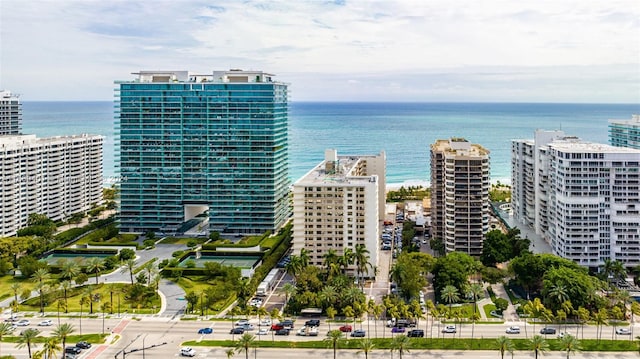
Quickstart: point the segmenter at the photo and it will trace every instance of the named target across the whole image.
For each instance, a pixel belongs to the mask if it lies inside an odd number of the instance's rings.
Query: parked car
[[[520,334],[520,328],[517,326],[510,326],[510,327],[506,329],[506,333],[509,334]]]
[[[403,327],[394,327],[391,329],[391,333],[403,333],[405,332],[405,328]]]
[[[280,329],[276,331],[275,330],[275,335],[287,335],[287,337],[290,333],[290,331],[291,330],[287,329],[282,328],[284,329]]]
[[[82,351],[82,349],[75,346],[69,346],[65,348],[65,353],[68,353],[77,355],[81,353]]]
[[[349,335],[352,337],[365,337],[366,332],[365,331],[365,330],[360,329],[356,329]]]
[[[230,330],[230,334],[244,334],[245,330],[241,327],[236,327]]]
[[[198,330],[198,334],[211,334],[213,333],[213,329],[208,327],[206,328],[202,328]]]
[[[77,359],[78,357],[77,355],[69,353],[65,353],[63,357],[63,359]]]
[[[316,327],[320,325],[320,320],[318,319],[310,319],[312,320],[308,320],[305,322],[305,326],[307,326]]]
[[[352,332],[352,330],[353,330],[351,325],[342,325],[344,326],[340,326],[339,329],[342,332]]]
[[[540,330],[540,334],[556,334],[556,329],[554,328],[549,327],[545,327]]]
[[[456,327],[455,325],[447,325],[442,331],[442,333],[455,333],[457,332]]]
[[[631,333],[631,331],[629,329],[625,328],[617,328],[615,332],[619,335],[630,335]]]
[[[89,342],[85,341],[81,341],[76,344],[76,347],[83,349],[87,349],[91,348],[91,344]]]
[[[424,337],[424,330],[420,329],[414,329],[410,331],[409,332],[407,336],[410,337]]]
[[[196,355],[196,351],[193,348],[189,347],[184,347],[180,349],[180,356],[193,357]]]
[[[16,326],[28,326],[30,325],[30,321],[26,319],[23,319],[16,322],[15,323]]]

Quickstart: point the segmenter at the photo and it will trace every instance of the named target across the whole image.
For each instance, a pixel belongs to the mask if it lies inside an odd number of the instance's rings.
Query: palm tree
[[[248,352],[250,347],[252,347],[255,341],[255,336],[251,334],[247,333],[244,333],[239,339],[237,343],[236,344],[236,351],[239,353],[243,351],[245,352],[245,359],[248,359]]]
[[[86,271],[90,273],[94,273],[95,275],[96,284],[98,284],[98,278],[99,274],[104,268],[104,261],[101,259],[97,257],[92,257],[87,261],[86,266]]]
[[[56,353],[60,351],[61,350],[59,338],[55,337],[50,337],[45,340],[45,341],[43,345],[43,348],[41,352],[45,355],[45,358],[51,359],[56,358]],[[61,352],[64,353],[64,351]]]
[[[75,332],[75,328],[71,324],[67,323],[63,323],[63,324],[58,325],[52,333],[53,336],[59,339],[62,343],[62,351],[64,354],[66,347],[66,340],[68,336],[74,332]]]
[[[505,352],[513,353],[514,349],[514,347],[512,341],[508,337],[504,336],[501,336],[496,339],[496,343],[501,354],[501,358],[504,359],[504,356]]]
[[[364,274],[367,270],[368,267],[371,268],[371,264],[369,262],[369,252],[364,244],[356,244],[355,249],[354,255],[354,259],[356,266],[356,271],[358,279],[361,289],[364,288]]]
[[[328,307],[326,310],[326,314],[327,318],[328,318],[327,323],[329,327],[329,331],[331,331],[330,325],[331,327],[331,322],[335,317],[335,316],[337,313],[336,309],[332,307]]]
[[[20,282],[15,282],[11,284],[11,289],[14,294],[14,301],[17,303],[19,303],[18,298],[18,294],[21,289],[21,285]]]
[[[477,312],[477,302],[480,297],[484,297],[484,289],[482,285],[478,283],[474,283],[469,285],[467,291],[467,295],[473,299],[474,305],[474,311],[472,315],[472,340],[474,337],[475,325],[475,321],[479,319],[479,316]],[[471,343],[473,343],[473,339],[472,341]]]
[[[442,299],[449,304],[449,308],[451,309],[452,304],[455,302],[459,301],[459,294],[458,290],[455,286],[451,285],[446,285],[442,290],[441,294],[440,294]]]
[[[339,264],[342,269],[342,273],[345,274],[348,268],[354,261],[354,253],[352,249],[350,248],[345,248],[343,252],[343,255],[338,257],[337,259],[337,263]]]
[[[326,343],[327,347],[332,348],[333,350],[333,358],[335,359],[336,357],[336,353],[340,343],[343,341],[343,333],[339,330],[332,330],[327,333],[327,337],[323,340]]]
[[[67,293],[73,286],[70,281],[66,280],[60,283],[60,289],[62,290],[63,294],[64,301],[65,305],[65,313],[68,313]]]
[[[39,268],[33,273],[31,277],[33,281],[37,283],[36,289],[38,290],[40,298],[40,312],[43,313],[44,311],[44,301],[43,297],[45,290],[46,292],[47,287],[45,287],[45,282],[50,279],[50,275],[49,271],[45,268]]]
[[[234,348],[230,348],[225,351],[225,352],[227,356],[227,359],[229,359],[233,357],[235,353],[235,352]]]
[[[615,279],[618,279],[625,280],[627,275],[627,271],[624,265],[624,263],[618,260],[615,260],[611,265],[611,273]]]
[[[26,346],[28,349],[28,355],[30,359],[32,356],[31,350],[31,346],[33,343],[35,338],[39,336],[40,332],[39,331],[35,329],[30,328],[21,332],[17,342],[17,348],[22,348]]]
[[[534,351],[535,357],[535,359],[537,359],[539,353],[543,353],[546,352],[549,348],[549,346],[546,340],[542,336],[538,335],[534,335],[532,339],[529,341],[530,347],[530,349]]]
[[[374,324],[375,334],[375,338],[377,338],[377,321],[380,317],[384,311],[384,306],[381,304],[376,304],[372,309],[374,317]]]
[[[582,328],[582,339],[584,339],[584,325],[590,318],[590,311],[585,308],[581,306],[580,306],[576,312]]]
[[[123,273],[129,273],[131,285],[135,284],[134,283],[134,279],[133,274],[135,267],[135,259],[130,259],[126,261],[124,266],[121,271]]]
[[[285,294],[285,307],[288,303],[290,298],[295,294],[297,289],[295,285],[291,283],[285,283],[282,288]]]
[[[409,349],[411,345],[411,340],[405,335],[397,335],[392,339],[391,346],[391,353],[395,352],[396,350],[399,354],[399,358],[402,359],[402,356],[404,352],[409,353]]]
[[[39,295],[40,301],[40,312],[44,314],[44,295],[49,292],[50,288],[50,286],[45,283],[41,282],[38,282],[35,288]]]
[[[72,280],[80,273],[80,268],[77,263],[78,262],[73,261],[69,261],[65,260],[60,267],[60,277],[67,280],[71,281]]]
[[[598,343],[600,342],[602,331],[602,325],[607,325],[608,323],[608,314],[606,310],[607,309],[602,308],[601,309],[594,313],[593,313],[592,317],[595,322],[596,322],[597,326],[597,337]]]
[[[556,284],[552,284],[548,294],[549,298],[554,301],[557,306],[555,307],[559,307],[563,302],[568,300],[569,296],[566,288],[564,285]],[[547,303],[550,305],[553,303]]]
[[[355,325],[355,319],[356,321],[355,315],[355,311],[353,307],[349,305],[348,305],[343,308],[343,313],[346,318],[353,318],[354,322],[354,327]],[[354,304],[356,304],[355,302]]]
[[[13,330],[12,325],[9,323],[2,322],[1,324],[0,322],[0,344],[2,341],[3,337],[7,336],[11,334]],[[1,353],[1,349],[0,352],[0,357],[2,357]]]
[[[323,262],[326,267],[328,273],[329,272],[331,271],[331,264],[337,263],[336,262],[338,257],[337,252],[333,249],[329,249],[323,256]]]
[[[566,352],[566,358],[569,359],[570,354],[581,351],[582,349],[580,343],[580,341],[575,337],[569,334],[566,334],[561,338],[560,343],[561,350]]]
[[[368,359],[368,354],[374,350],[375,344],[369,339],[365,339],[360,341],[359,345],[359,349],[361,349],[356,352],[356,354],[364,353],[365,357],[365,359]]]
[[[322,303],[325,309],[332,306],[335,305],[338,300],[341,297],[335,287],[331,285],[327,285],[322,288],[322,290],[317,294]]]

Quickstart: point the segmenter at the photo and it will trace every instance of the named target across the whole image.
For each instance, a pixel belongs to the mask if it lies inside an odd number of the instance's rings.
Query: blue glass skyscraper
[[[143,232],[152,231],[164,234],[180,234],[192,227],[198,232],[215,231],[225,234],[254,234],[277,230],[291,214],[288,199],[288,93],[286,84],[273,81],[273,75],[259,71],[230,70],[204,75],[193,74],[186,71],[142,71],[134,81],[116,81],[116,122],[118,163],[121,178],[120,209],[120,225],[123,232]]]

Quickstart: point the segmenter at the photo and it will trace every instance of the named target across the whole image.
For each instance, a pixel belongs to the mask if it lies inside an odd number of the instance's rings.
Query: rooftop
[[[610,124],[623,125],[632,125],[639,126],[640,124],[640,115],[636,114],[634,114],[630,120],[628,119],[610,119],[609,122]]]

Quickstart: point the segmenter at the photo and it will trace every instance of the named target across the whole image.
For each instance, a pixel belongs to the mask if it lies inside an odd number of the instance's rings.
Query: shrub
[[[172,253],[172,257],[177,258],[181,257],[184,253],[185,252],[181,250],[177,250],[179,251],[176,251]]]
[[[197,240],[193,239],[192,239],[187,242],[187,247],[191,248],[195,247],[200,243]]]
[[[508,302],[506,299],[502,298],[496,298],[494,301],[494,303],[498,312],[501,313],[505,310],[506,310],[508,306]]]
[[[155,241],[152,239],[147,239],[143,241],[143,243],[144,247],[149,248],[153,248],[155,244]]]
[[[135,251],[131,249],[127,248],[123,248],[122,250],[121,248],[119,255],[119,259],[122,261],[127,261],[127,260],[135,258]]]

